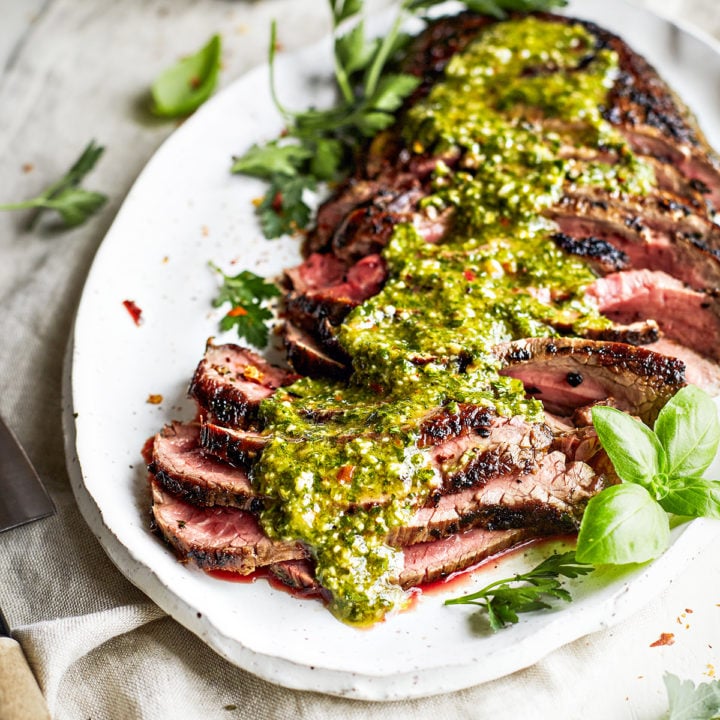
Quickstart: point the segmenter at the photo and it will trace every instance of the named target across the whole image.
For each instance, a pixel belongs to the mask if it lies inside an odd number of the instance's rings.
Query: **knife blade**
[[[29,459],[13,433],[0,417],[0,532],[49,516],[55,512],[54,506]]]

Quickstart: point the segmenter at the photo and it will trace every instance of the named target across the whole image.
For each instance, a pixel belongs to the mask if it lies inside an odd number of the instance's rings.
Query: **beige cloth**
[[[29,197],[61,174],[91,137],[108,146],[107,153],[87,184],[110,195],[109,205],[82,228],[59,234],[45,224],[33,233],[23,231],[24,214],[0,213],[0,411],[20,437],[57,505],[58,515],[0,536],[0,604],[32,666],[56,720],[119,718],[433,718],[658,718],[667,708],[662,676],[666,670],[696,681],[707,680],[720,665],[720,564],[713,549],[704,552],[664,594],[630,620],[610,630],[587,637],[553,653],[527,671],[452,695],[384,705],[350,701],[278,688],[226,662],[134,588],[113,567],[80,516],[68,483],[63,447],[60,398],[63,355],[74,312],[91,259],[128,189],[155,149],[173,129],[173,124],[150,119],[140,110],[150,80],[171,61],[203,43],[212,32],[222,31],[225,41],[221,80],[224,85],[264,59],[270,18],[280,18],[280,39],[285,50],[307,43],[327,32],[327,8],[322,0],[221,1],[165,0],[46,0],[10,55],[0,78],[0,202]],[[720,36],[720,4],[715,0],[655,0],[655,5]],[[674,645],[649,647],[664,632],[675,633]],[[374,0],[375,9],[390,4],[390,0]]]

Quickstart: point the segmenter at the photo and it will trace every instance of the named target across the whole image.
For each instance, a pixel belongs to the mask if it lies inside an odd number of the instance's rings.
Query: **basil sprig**
[[[720,517],[720,481],[702,478],[715,457],[720,439],[720,423],[715,402],[697,386],[687,386],[679,391],[660,412],[652,430],[630,416],[611,407],[597,406],[592,411],[593,422],[601,443],[623,483],[607,488],[590,500],[584,514],[579,534],[576,555],[578,561],[599,564],[620,564],[644,562],[660,555],[669,545],[669,513],[687,517]]]

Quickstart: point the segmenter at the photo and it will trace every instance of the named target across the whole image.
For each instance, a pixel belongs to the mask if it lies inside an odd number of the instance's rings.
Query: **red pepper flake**
[[[685,611],[686,613],[691,614],[693,613],[693,610],[689,608],[686,608]]]
[[[476,277],[475,273],[471,270],[467,269],[463,271],[463,275],[466,281],[470,282],[475,281]]]
[[[160,394],[149,394],[146,400],[148,404],[158,405],[162,403],[164,397]]]
[[[189,82],[189,86],[193,89],[197,89],[201,85],[201,81],[200,77],[196,76],[194,76],[190,78]]]
[[[283,198],[282,193],[278,191],[275,195],[272,201],[271,206],[273,210],[276,214],[281,215],[283,208]]]
[[[138,326],[142,323],[142,310],[138,307],[134,301],[130,300],[124,300],[122,304],[133,319],[134,323]]]
[[[226,317],[237,317],[246,316],[248,313],[246,309],[241,306],[235,306],[227,313]]]
[[[344,465],[339,468],[337,475],[337,479],[340,483],[349,484],[352,480],[355,470],[355,465]]]
[[[22,165],[22,172],[27,174],[28,173],[32,172],[35,166],[31,163],[26,163]]]
[[[659,639],[649,645],[651,647],[666,646],[674,644],[675,640],[674,633],[661,633]]]

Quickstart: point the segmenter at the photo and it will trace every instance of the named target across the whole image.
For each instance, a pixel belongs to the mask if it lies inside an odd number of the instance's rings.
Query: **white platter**
[[[617,622],[635,612],[666,586],[677,572],[718,533],[718,522],[699,521],[675,530],[672,548],[654,564],[619,575],[592,576],[574,587],[575,602],[556,611],[528,615],[518,625],[494,635],[472,631],[467,608],[443,607],[442,600],[527,566],[531,559],[515,556],[458,587],[422,596],[414,608],[364,632],[340,624],[316,601],[296,599],[262,581],[250,584],[225,583],[181,564],[149,530],[146,473],[139,453],[144,441],[170,419],[189,419],[194,409],[185,397],[188,381],[209,336],[232,340],[217,333],[218,312],[210,308],[218,282],[206,263],[210,260],[234,272],[246,267],[268,277],[300,261],[296,240],[264,241],[253,217],[251,199],[263,193],[261,183],[229,175],[230,155],[240,153],[253,141],[271,139],[282,126],[269,98],[266,67],[256,69],[211,100],[163,145],[137,180],[96,256],[79,307],[67,366],[65,409],[68,461],[75,495],[85,518],[118,568],[166,611],[230,661],[267,680],[290,687],[364,699],[387,700],[431,695],[471,686],[529,666],[559,646]],[[645,54],[696,113],[712,144],[720,148],[720,57],[718,47],[643,10],[615,0],[581,0],[570,4],[566,12],[593,20],[623,35],[634,48]],[[327,97],[327,89],[316,81],[328,71],[329,43],[278,60],[279,93],[290,107],[304,107]],[[122,303],[132,299],[142,310],[143,323],[136,327]],[[145,402],[152,393],[164,397],[160,406]]]

